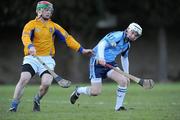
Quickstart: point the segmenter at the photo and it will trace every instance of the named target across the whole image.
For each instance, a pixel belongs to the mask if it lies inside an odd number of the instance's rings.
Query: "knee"
[[[48,80],[48,78],[46,79],[43,78],[41,81],[41,85],[44,86],[50,86],[52,82],[52,79],[49,78]]]
[[[47,82],[42,82],[41,85],[45,87],[49,87],[51,85],[51,81],[45,81]]]
[[[95,93],[91,93],[91,96],[97,96],[101,93],[99,93],[93,92]]]
[[[121,81],[121,86],[126,87],[127,87],[130,81],[128,78],[124,77]]]
[[[20,78],[19,83],[20,84],[24,86],[25,85],[29,82],[30,78],[24,76]]]
[[[91,96],[97,96],[101,94],[101,90],[91,90]]]
[[[127,86],[131,85],[130,84],[130,79],[127,79]]]
[[[44,76],[46,75],[42,76],[41,85],[46,86],[50,86],[52,82],[53,78],[50,76],[46,76],[48,75]]]

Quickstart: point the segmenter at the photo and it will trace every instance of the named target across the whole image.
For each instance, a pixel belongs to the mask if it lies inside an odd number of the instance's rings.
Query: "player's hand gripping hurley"
[[[151,79],[142,79],[134,76],[130,74],[126,73],[119,69],[109,64],[105,64],[105,66],[110,68],[119,73],[122,75],[123,75],[128,78],[139,84],[141,86],[146,89],[152,89],[154,86],[154,81]]]
[[[71,83],[71,81],[67,80],[66,80],[62,78],[58,75],[45,64],[38,56],[33,56],[48,70],[48,71],[53,77],[55,81],[56,79],[56,81],[61,87],[66,88],[70,87]]]

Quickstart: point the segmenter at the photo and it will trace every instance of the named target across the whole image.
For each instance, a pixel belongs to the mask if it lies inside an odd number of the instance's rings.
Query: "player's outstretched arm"
[[[90,56],[93,55],[93,50],[91,49],[83,49],[82,52],[83,56],[84,55]]]

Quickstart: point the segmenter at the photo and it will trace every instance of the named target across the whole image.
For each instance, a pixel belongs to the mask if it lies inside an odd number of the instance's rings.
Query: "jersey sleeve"
[[[129,43],[127,48],[123,53],[122,51],[121,56],[125,57],[123,58],[128,57],[130,45]]]
[[[79,43],[70,35],[60,26],[58,24],[54,23],[55,27],[55,35],[58,36],[59,39],[67,44],[68,47],[76,51],[82,52],[82,48],[83,49]]]
[[[124,72],[129,73],[129,61],[128,57],[122,57],[121,55],[121,61],[122,67]]]
[[[107,44],[107,42],[105,41],[101,41],[98,43],[97,50],[97,57],[100,59],[104,59],[104,50]]]
[[[23,30],[21,39],[22,39],[23,44],[25,48],[28,48],[32,46],[32,43],[31,38],[34,32],[33,33],[34,29],[34,25],[33,22],[29,21],[31,22],[29,22],[25,25]]]

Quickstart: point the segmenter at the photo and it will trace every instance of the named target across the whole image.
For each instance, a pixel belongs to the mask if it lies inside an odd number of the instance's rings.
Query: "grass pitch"
[[[9,108],[15,86],[0,86],[0,120],[180,120],[180,83],[172,84],[158,84],[151,90],[145,90],[136,84],[131,84],[128,89],[125,99],[124,105],[128,108],[128,111],[116,112],[114,110],[114,106],[116,97],[115,96],[116,84],[103,84],[103,90],[101,95],[96,97],[92,97],[81,95],[80,98],[75,105],[71,105],[69,101],[69,97],[76,85],[72,85],[69,89],[62,88],[55,84],[50,87],[49,91],[46,96],[42,99],[41,104],[41,112],[32,112],[32,105],[33,97],[36,93],[39,87],[37,86],[28,85],[25,90],[18,109],[18,112],[15,113],[7,112]],[[79,84],[79,86],[84,86],[87,84]]]

